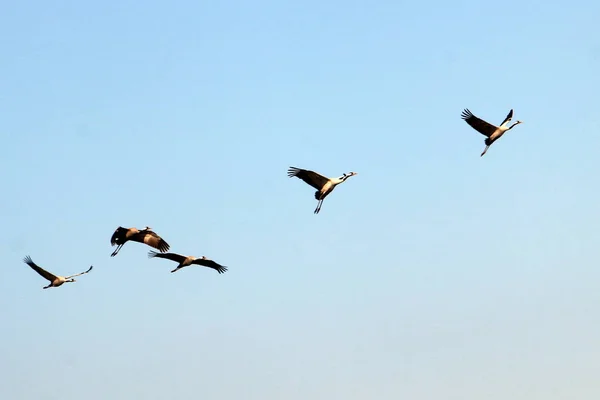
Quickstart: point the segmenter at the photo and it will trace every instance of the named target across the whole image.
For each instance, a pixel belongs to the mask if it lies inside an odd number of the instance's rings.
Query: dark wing
[[[154,251],[150,251],[148,252],[148,256],[149,258],[153,258],[155,257],[167,259],[180,263],[185,260],[185,256],[174,253],[158,253]]]
[[[497,127],[475,116],[467,109],[462,112],[461,116],[469,125],[480,133],[488,137],[490,137],[497,128]]]
[[[67,279],[72,278],[78,276],[89,273],[93,268],[93,265],[91,265],[89,269],[86,271],[73,275],[66,277],[64,278]]]
[[[513,109],[511,109],[507,116],[500,125],[500,126],[504,125],[504,124],[512,119],[513,113]]]
[[[191,263],[211,268],[215,270],[220,274],[221,274],[228,270],[228,268],[213,261],[214,260],[204,259],[196,259]]]
[[[298,168],[294,167],[290,167],[288,170],[288,177],[296,177],[302,180],[316,189],[319,190],[329,181],[329,179],[313,171]]]
[[[30,257],[31,256],[27,256],[22,260],[27,264],[40,275],[51,282],[55,280],[58,277],[43,269],[34,263]]]
[[[130,237],[130,241],[131,240],[146,244],[152,247],[157,249],[161,252],[165,252],[169,250],[170,247],[168,243],[165,241],[158,235],[154,231],[144,230],[137,233]]]
[[[114,246],[120,244],[125,236],[127,229],[126,229],[122,227],[118,227],[115,231],[111,237],[111,246]]]

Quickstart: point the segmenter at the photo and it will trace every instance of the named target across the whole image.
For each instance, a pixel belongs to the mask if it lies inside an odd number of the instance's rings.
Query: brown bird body
[[[186,256],[174,253],[166,253],[162,254],[154,251],[149,251],[148,256],[150,259],[155,257],[168,259],[176,262],[180,264],[173,270],[171,272],[175,272],[180,269],[193,264],[199,265],[214,269],[220,274],[221,274],[228,270],[228,268],[217,263],[212,260],[208,259],[204,256],[198,258],[193,256]]]
[[[157,249],[162,252],[168,251],[170,247],[168,243],[148,227],[142,230],[138,230],[136,227],[128,228],[118,227],[113,234],[111,238],[111,246],[117,245],[117,247],[111,255],[112,258],[117,254],[125,243],[129,241],[133,241],[145,244]]]
[[[26,256],[23,261],[27,264],[40,275],[49,281],[50,281],[50,284],[42,288],[44,289],[61,286],[63,283],[70,282],[75,282],[74,277],[82,275],[88,273],[92,270],[93,266],[91,266],[87,271],[83,272],[73,275],[65,277],[53,274],[45,270],[34,263],[30,257],[31,256]]]
[[[512,108],[502,123],[498,126],[493,125],[475,116],[467,109],[462,112],[461,116],[470,126],[486,137],[485,142],[486,147],[485,148],[481,155],[482,156],[486,153],[491,144],[497,140],[506,132],[522,122],[518,120],[513,125],[509,126],[508,125],[512,118],[513,114]]]

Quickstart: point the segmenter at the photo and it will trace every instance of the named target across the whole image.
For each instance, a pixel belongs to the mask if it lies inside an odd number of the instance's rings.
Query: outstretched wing
[[[78,276],[89,273],[93,268],[93,265],[91,265],[89,269],[86,271],[73,275],[66,277],[64,278],[67,279],[72,278]]]
[[[27,264],[40,275],[51,282],[55,280],[58,277],[53,274],[45,270],[34,263],[30,257],[31,256],[27,256],[22,260]]]
[[[329,181],[329,179],[313,171],[309,170],[301,169],[294,167],[290,167],[288,170],[288,177],[296,177],[302,180],[316,189],[319,190]]]
[[[216,270],[220,275],[229,269],[225,266],[221,265],[209,259],[197,259],[193,261],[193,264],[195,264],[203,266]]]
[[[508,122],[512,119],[513,114],[513,110],[512,108],[506,117],[500,125],[501,126]]]
[[[467,109],[462,112],[461,116],[469,125],[480,133],[488,137],[490,137],[497,128],[497,127],[475,116]]]
[[[170,246],[167,242],[154,232],[149,230],[143,230],[133,235],[130,239],[131,240],[146,244],[152,247],[157,249],[161,252],[165,252],[169,250]]]
[[[185,260],[185,256],[174,253],[159,253],[154,251],[150,251],[148,252],[148,256],[149,258],[153,258],[155,257],[167,259],[180,263]]]

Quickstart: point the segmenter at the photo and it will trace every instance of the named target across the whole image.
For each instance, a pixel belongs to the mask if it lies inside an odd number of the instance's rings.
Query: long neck
[[[514,127],[520,123],[521,122],[516,122],[508,128],[508,130],[512,129]]]
[[[347,178],[348,177],[342,176],[338,178],[335,178],[331,180],[334,185],[338,185],[344,182]]]

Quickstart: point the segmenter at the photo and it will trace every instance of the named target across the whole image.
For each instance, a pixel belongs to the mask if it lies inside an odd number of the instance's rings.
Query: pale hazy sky
[[[0,398],[15,400],[61,399],[368,400],[598,400],[600,361],[600,269],[596,262],[599,242],[600,46],[598,2],[514,1],[495,2],[305,1],[117,1],[37,1],[8,2],[0,6],[0,123],[1,155],[0,310]],[[153,227],[176,252],[212,258],[230,268],[224,275],[195,266],[170,275],[174,262],[147,258],[148,247],[133,242],[111,259],[110,235],[119,226]],[[329,176],[358,172],[325,200],[321,213],[315,217],[313,188],[285,174],[289,166],[312,169]],[[524,123],[505,135],[480,159],[484,138],[459,118],[463,109],[498,125],[510,109]],[[42,291],[45,281],[21,261],[25,255],[53,272],[66,275],[96,267],[73,284]]]

